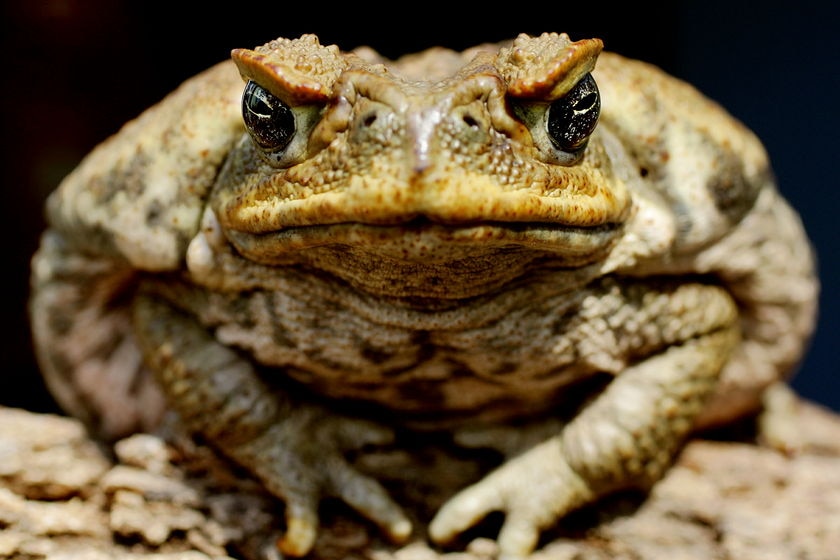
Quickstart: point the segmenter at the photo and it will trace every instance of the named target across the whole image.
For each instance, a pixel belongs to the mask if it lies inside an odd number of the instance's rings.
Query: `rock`
[[[273,544],[283,528],[282,507],[243,472],[192,441],[181,440],[177,448],[155,435],[137,434],[116,443],[111,450],[91,439],[77,420],[0,407],[0,557],[36,559],[201,560],[280,558]],[[811,404],[799,402],[784,432],[793,440],[772,448],[747,437],[698,437],[688,444],[667,476],[647,494],[623,492],[572,515],[547,534],[534,560],[708,559],[787,559],[832,560],[840,549],[840,416]],[[339,503],[324,501],[324,527],[312,557],[328,559],[413,560],[490,560],[498,552],[492,538],[499,521],[492,519],[457,546],[443,551],[426,543],[420,530],[412,542],[399,548],[380,540],[376,531]],[[376,471],[400,500],[410,504],[420,527],[453,489],[479,474],[474,466],[439,457],[434,450],[425,450],[423,456],[394,453],[368,457],[363,468]]]

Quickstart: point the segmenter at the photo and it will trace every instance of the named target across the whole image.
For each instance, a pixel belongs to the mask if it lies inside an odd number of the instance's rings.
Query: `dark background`
[[[569,3],[512,3],[502,12],[480,3],[465,4],[463,16],[429,3],[399,3],[386,10],[348,1],[332,6],[311,1],[303,7],[286,2],[200,3],[48,0],[44,2],[13,0],[3,4],[2,57],[3,174],[0,209],[4,258],[0,350],[4,366],[0,376],[0,404],[50,411],[53,406],[39,380],[31,349],[26,314],[29,260],[44,226],[41,209],[45,197],[92,147],[193,74],[228,56],[231,47],[253,47],[279,36],[293,37],[315,31],[324,43],[336,43],[346,50],[365,43],[392,57],[437,44],[459,49],[481,42],[509,39],[520,32],[566,31],[575,39],[596,35],[605,40],[606,48],[654,63],[696,85],[752,128],[766,143],[783,193],[800,213],[819,253],[822,287],[820,323],[810,351],[793,383],[804,396],[840,411],[840,310],[837,225],[840,221],[840,185],[837,180],[840,79],[837,8],[828,3],[800,2],[776,8],[772,3],[703,2],[631,3],[633,7],[607,8],[599,3],[589,13],[564,7]]]

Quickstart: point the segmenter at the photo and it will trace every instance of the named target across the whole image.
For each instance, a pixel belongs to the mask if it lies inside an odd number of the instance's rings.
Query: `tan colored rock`
[[[186,446],[179,452],[155,435],[139,434],[117,442],[113,459],[72,419],[0,407],[0,558],[63,560],[185,560],[278,558],[273,543],[282,528],[282,506],[241,473],[203,448]],[[688,444],[669,473],[649,494],[619,494],[577,513],[549,533],[534,560],[708,559],[771,560],[834,560],[840,547],[840,417],[812,405],[797,405],[790,427],[799,439],[795,451],[785,453],[748,441],[697,439]],[[388,560],[491,560],[497,552],[490,523],[459,548],[443,551],[429,546],[421,536],[399,549],[379,540],[375,531],[343,506],[325,502],[325,526],[313,554],[314,558]],[[390,456],[366,466],[388,473],[413,468],[418,482],[439,466],[406,464],[407,456]],[[428,492],[433,485],[392,489],[409,501],[426,500],[429,510],[445,498],[445,480],[438,496]],[[452,484],[460,484],[458,473],[441,473]],[[417,517],[428,515],[419,503]]]

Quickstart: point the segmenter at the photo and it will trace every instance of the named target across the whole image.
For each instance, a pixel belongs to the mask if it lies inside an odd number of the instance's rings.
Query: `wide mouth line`
[[[590,225],[576,225],[553,221],[508,221],[502,220],[448,221],[436,220],[423,216],[419,216],[406,220],[374,222],[356,221],[357,220],[325,223],[301,224],[258,232],[243,230],[237,232],[257,237],[310,232],[327,232],[332,229],[336,231],[352,229],[375,232],[392,231],[396,233],[453,232],[487,229],[501,232],[522,233],[545,231],[594,234],[612,232],[621,226],[621,222],[612,222]]]

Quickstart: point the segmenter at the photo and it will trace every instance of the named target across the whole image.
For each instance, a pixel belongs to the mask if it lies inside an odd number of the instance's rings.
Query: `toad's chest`
[[[631,362],[691,337],[690,326],[678,333],[674,328],[676,308],[681,321],[691,321],[691,312],[703,314],[707,303],[729,298],[719,287],[696,284],[681,285],[673,279],[639,280],[606,277],[572,288],[567,272],[548,270],[533,274],[531,278],[486,297],[455,303],[400,304],[366,296],[334,284],[327,278],[289,272],[272,289],[230,293],[202,290],[191,286],[157,287],[190,311],[222,343],[248,354],[268,381],[291,379],[322,395],[338,399],[375,403],[408,415],[471,414],[505,416],[552,406],[571,385],[599,373],[618,374]]]

